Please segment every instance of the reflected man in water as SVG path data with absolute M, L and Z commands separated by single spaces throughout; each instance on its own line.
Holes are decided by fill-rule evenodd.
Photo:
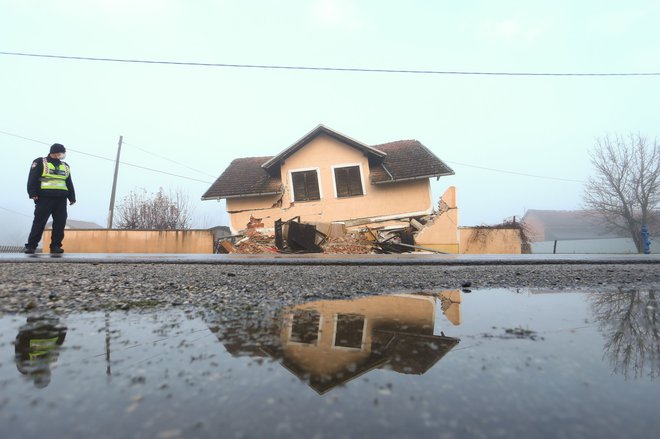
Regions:
M 51 365 L 57 361 L 60 348 L 65 339 L 67 327 L 59 323 L 59 318 L 46 316 L 33 316 L 27 318 L 27 323 L 20 327 L 15 343 L 15 360 L 18 371 L 32 381 L 37 388 L 44 388 L 50 383 L 51 373 Z

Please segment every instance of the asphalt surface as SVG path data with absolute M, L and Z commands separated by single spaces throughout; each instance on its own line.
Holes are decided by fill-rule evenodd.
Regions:
M 316 255 L 276 255 L 268 257 L 248 255 L 84 255 L 66 254 L 62 257 L 15 255 L 3 255 L 0 259 L 0 312 L 15 313 L 40 310 L 61 313 L 84 311 L 164 307 L 197 306 L 206 308 L 221 307 L 241 312 L 278 307 L 319 299 L 342 299 L 399 292 L 434 294 L 446 289 L 479 290 L 498 288 L 584 291 L 653 290 L 660 288 L 660 257 L 656 255 L 591 256 L 485 255 L 474 256 L 434 255 L 374 255 L 343 257 Z
M 68 327 L 63 348 L 50 354 L 57 367 L 24 376 L 19 356 L 0 363 L 0 437 L 90 437 L 106 431 L 105 437 L 216 437 L 218 430 L 245 437 L 320 437 L 329 434 L 344 437 L 437 437 L 487 437 L 495 435 L 510 437 L 652 437 L 658 431 L 656 369 L 649 353 L 656 352 L 656 290 L 660 289 L 660 258 L 656 255 L 363 255 L 357 256 L 295 255 L 93 255 L 0 255 L 0 345 L 10 349 L 41 318 Z M 408 343 L 381 343 L 394 354 L 388 364 L 380 352 L 375 357 L 384 369 L 362 375 L 320 397 L 304 383 L 312 376 L 307 374 L 297 383 L 289 363 L 265 356 L 280 340 L 287 306 L 312 301 L 407 293 L 437 296 L 444 290 L 461 290 L 461 325 L 442 319 L 442 300 L 417 302 L 433 303 L 441 336 L 459 339 L 461 343 L 423 374 L 410 373 L 428 355 L 437 362 L 438 339 L 425 332 L 404 350 Z M 385 328 L 404 324 L 408 342 L 416 326 L 392 319 Z M 353 362 L 337 374 L 363 374 Z M 622 361 L 607 348 L 620 339 Z M 634 376 L 618 375 L 631 357 Z
M 163 254 L 151 253 L 147 254 L 131 253 L 115 254 L 68 253 L 61 255 L 52 255 L 45 253 L 30 255 L 8 253 L 0 255 L 0 264 L 4 262 L 58 262 L 65 261 L 71 263 L 126 263 L 137 264 L 141 263 L 178 264 L 258 265 L 331 265 L 364 266 L 391 265 L 531 265 L 562 264 L 660 264 L 660 254 L 642 255 L 635 254 L 623 255 L 598 255 L 568 254 L 557 255 L 553 254 L 543 255 L 498 255 L 494 254 L 484 255 L 424 254 L 415 253 L 405 254 L 361 255 L 295 254 Z

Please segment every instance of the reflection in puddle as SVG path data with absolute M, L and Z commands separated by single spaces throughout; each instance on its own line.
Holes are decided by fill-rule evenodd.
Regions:
M 218 304 L 217 310 L 177 309 L 135 312 L 91 313 L 63 316 L 8 315 L 0 317 L 0 437 L 113 437 L 377 437 L 487 437 L 495 433 L 509 437 L 654 437 L 660 427 L 657 414 L 660 334 L 656 291 L 585 292 L 476 290 L 467 295 L 458 290 L 425 295 L 403 294 L 348 300 L 311 302 L 281 309 L 256 306 L 247 309 Z
M 271 337 L 269 342 L 255 342 L 263 337 L 264 328 L 236 332 L 211 323 L 210 327 L 231 354 L 261 357 L 266 356 L 279 361 L 287 369 L 321 394 L 349 381 L 374 369 L 382 368 L 405 374 L 424 374 L 459 342 L 457 338 L 434 334 L 434 327 L 437 301 L 432 297 L 417 295 L 397 295 L 362 298 L 355 300 L 321 301 L 304 304 L 284 311 L 282 318 L 264 331 L 280 337 Z M 441 295 L 442 307 L 450 320 L 456 324 L 460 324 L 460 291 L 445 291 Z M 245 337 L 251 335 L 253 340 L 246 341 Z
M 48 386 L 51 378 L 51 364 L 56 363 L 59 355 L 60 347 L 64 342 L 67 328 L 61 324 L 57 317 L 32 316 L 27 318 L 27 323 L 20 327 L 15 342 L 15 360 L 18 371 L 32 381 L 35 387 L 40 388 Z
M 639 291 L 619 290 L 621 291 L 594 294 L 590 296 L 594 315 L 605 338 L 605 355 L 608 356 L 614 373 L 623 375 L 627 378 L 639 378 L 646 374 L 651 378 L 657 378 L 660 374 L 660 314 L 659 301 L 655 290 Z

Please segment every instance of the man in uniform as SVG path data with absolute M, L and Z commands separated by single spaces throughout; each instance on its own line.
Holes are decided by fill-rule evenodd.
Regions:
M 76 201 L 75 192 L 71 176 L 69 165 L 63 161 L 66 151 L 63 145 L 56 143 L 51 146 L 48 156 L 35 159 L 32 163 L 27 185 L 28 196 L 35 202 L 34 218 L 30 234 L 24 250 L 25 253 L 34 253 L 41 238 L 48 219 L 52 214 L 52 237 L 50 245 L 50 253 L 63 253 L 62 243 L 67 216 L 67 198 L 72 206 Z

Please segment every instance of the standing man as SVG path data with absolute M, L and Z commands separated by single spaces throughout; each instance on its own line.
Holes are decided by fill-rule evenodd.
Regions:
M 35 159 L 32 163 L 28 179 L 27 188 L 28 194 L 35 204 L 34 218 L 30 234 L 24 250 L 25 253 L 34 253 L 41 238 L 48 219 L 52 214 L 52 237 L 50 245 L 50 253 L 63 254 L 62 243 L 67 216 L 67 198 L 72 206 L 76 201 L 74 188 L 69 165 L 63 161 L 66 151 L 63 145 L 56 143 L 51 146 L 49 156 Z

